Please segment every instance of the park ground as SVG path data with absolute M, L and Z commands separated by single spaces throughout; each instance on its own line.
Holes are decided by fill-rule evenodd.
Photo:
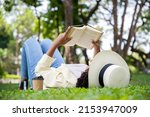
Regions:
M 0 84 L 0 99 L 3 100 L 150 100 L 150 74 L 138 73 L 134 74 L 132 74 L 130 83 L 128 87 L 124 88 L 87 88 L 89 89 L 81 88 L 51 88 L 46 90 L 40 91 L 28 90 L 22 91 L 18 89 L 18 84 Z

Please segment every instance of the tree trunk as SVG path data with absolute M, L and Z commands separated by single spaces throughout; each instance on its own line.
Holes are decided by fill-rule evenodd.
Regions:
M 57 35 L 59 35 L 60 32 L 59 32 L 59 15 L 58 12 L 60 12 L 57 9 L 56 28 L 57 28 Z M 57 8 L 58 9 L 58 8 Z
M 87 49 L 83 48 L 81 49 L 82 51 L 82 53 L 85 59 L 85 62 L 88 66 L 89 64 L 89 59 L 87 53 Z
M 41 29 L 41 20 L 40 16 L 36 18 L 38 18 L 38 39 L 36 40 L 40 41 L 40 37 Z
M 65 28 L 66 28 L 71 25 L 73 25 L 73 5 L 72 0 L 65 0 L 63 1 L 64 7 L 65 12 L 64 10 L 65 13 Z
M 65 28 L 66 30 L 68 26 L 73 25 L 73 5 L 72 0 L 64 0 L 63 2 L 64 6 L 65 18 Z M 65 47 L 65 51 L 66 63 L 78 63 L 79 61 L 77 59 L 76 51 L 74 51 L 75 49 L 75 47 Z
M 114 23 L 113 27 L 114 37 L 114 45 L 112 49 L 117 52 L 118 52 L 118 43 L 117 45 L 118 37 L 118 19 L 117 10 L 118 12 L 117 8 L 118 4 L 117 6 L 118 2 L 117 4 L 118 1 L 116 0 L 111 1 L 113 2 L 113 10 L 112 14 L 113 12 Z
M 119 45 L 118 49 L 119 48 L 118 52 L 122 57 L 123 52 L 122 54 L 122 50 L 121 46 L 122 48 L 123 39 L 124 25 L 126 12 L 128 5 L 128 0 L 125 0 L 124 10 L 122 16 L 122 21 L 120 29 L 119 42 L 120 40 Z

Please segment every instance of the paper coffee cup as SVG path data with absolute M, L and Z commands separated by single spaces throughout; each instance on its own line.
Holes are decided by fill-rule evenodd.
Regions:
M 43 80 L 44 80 L 42 76 L 39 76 L 32 79 L 33 86 L 33 90 L 43 90 Z

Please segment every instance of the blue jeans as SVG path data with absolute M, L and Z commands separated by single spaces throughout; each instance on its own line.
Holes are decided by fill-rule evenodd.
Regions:
M 22 79 L 26 78 L 29 79 L 31 88 L 32 86 L 32 78 L 36 77 L 35 72 L 34 73 L 35 69 L 35 68 L 37 64 L 43 55 L 43 54 L 47 52 L 47 50 L 51 47 L 52 43 L 53 42 L 49 39 L 45 39 L 41 42 L 40 43 L 34 38 L 32 37 L 25 41 L 25 42 L 22 48 L 21 59 L 21 77 Z M 56 50 L 53 57 L 56 59 L 50 67 L 55 67 L 55 68 L 59 67 L 63 62 L 64 64 L 64 61 L 61 55 L 58 50 L 57 48 Z

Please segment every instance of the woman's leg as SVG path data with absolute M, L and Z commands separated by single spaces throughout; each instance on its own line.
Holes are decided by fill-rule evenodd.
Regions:
M 32 86 L 32 78 L 36 77 L 35 76 L 35 72 L 34 71 L 36 66 L 38 62 L 41 58 L 43 54 L 41 47 L 39 43 L 35 38 L 32 37 L 27 40 L 25 42 L 23 46 L 22 55 L 21 70 L 21 77 L 24 78 L 28 78 L 30 82 L 31 88 Z
M 58 50 L 57 48 L 56 50 L 53 57 L 56 59 L 51 66 L 51 67 L 55 67 L 55 68 L 59 67 L 63 62 L 64 64 L 64 60 L 62 56 Z M 49 39 L 45 39 L 41 42 L 41 46 L 43 53 L 46 53 L 51 46 L 52 45 L 52 41 Z
M 24 46 L 22 47 L 21 56 L 21 78 L 24 79 L 28 78 L 28 73 L 27 64 L 27 60 Z
M 21 80 L 19 84 L 19 88 L 20 90 L 27 89 L 28 85 L 28 75 L 27 62 L 25 51 L 24 47 L 22 47 L 21 56 Z M 24 84 L 25 83 L 27 84 Z M 27 86 L 24 86 L 25 85 Z

